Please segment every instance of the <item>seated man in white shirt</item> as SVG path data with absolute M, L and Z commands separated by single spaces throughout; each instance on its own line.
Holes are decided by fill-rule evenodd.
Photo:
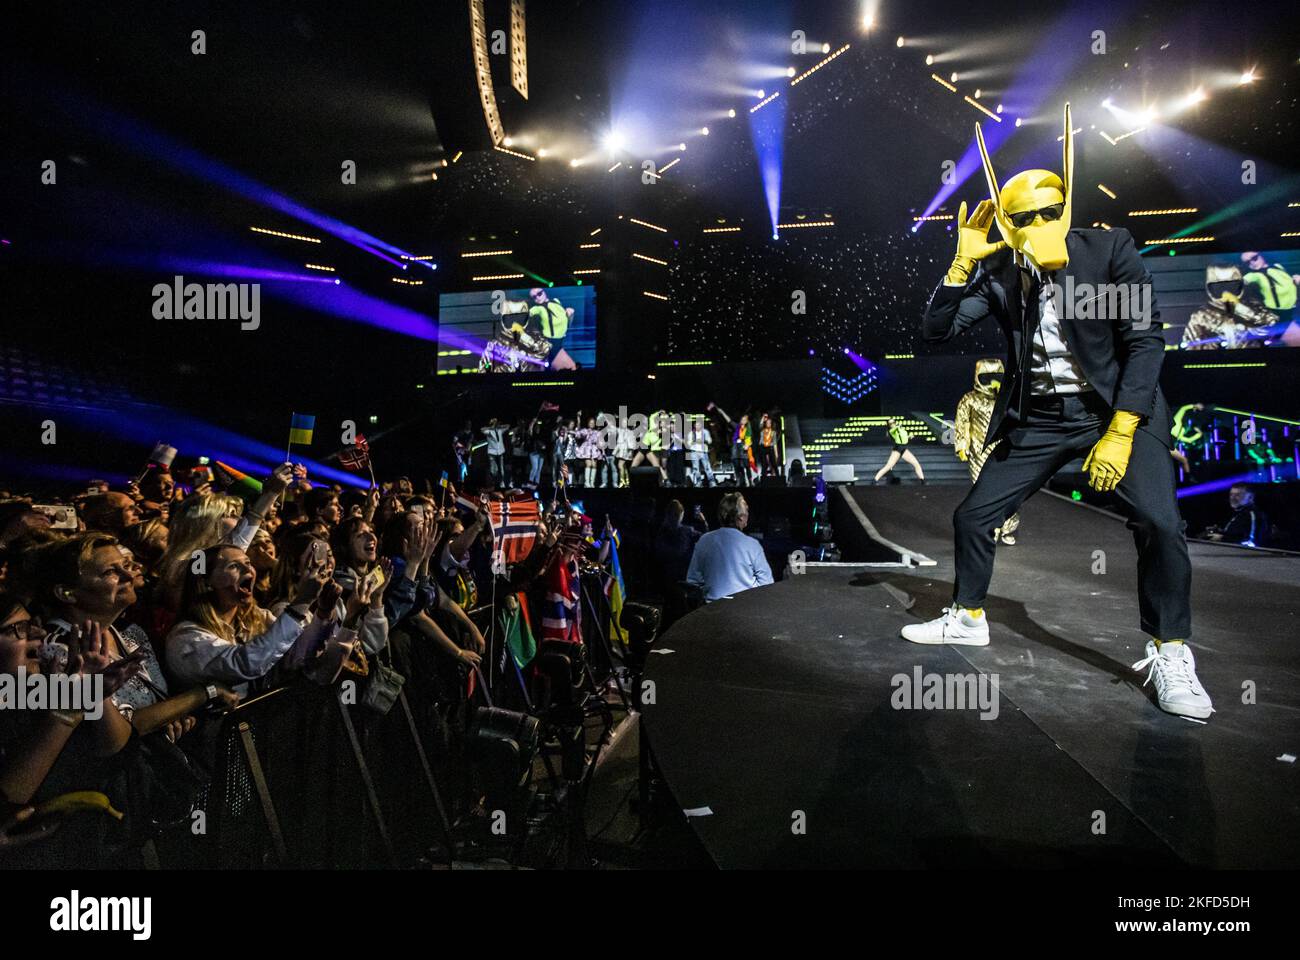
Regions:
M 773 578 L 770 567 L 759 542 L 743 532 L 749 520 L 748 504 L 740 493 L 729 493 L 722 498 L 718 509 L 719 529 L 704 534 L 695 545 L 686 580 L 703 589 L 706 601 L 713 601 L 755 587 L 773 583 Z

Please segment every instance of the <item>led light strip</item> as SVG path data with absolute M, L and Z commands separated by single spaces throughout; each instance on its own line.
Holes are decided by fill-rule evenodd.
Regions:
M 668 265 L 668 261 L 635 252 L 632 253 L 632 257 L 664 266 Z
M 315 243 L 320 244 L 321 240 L 317 238 L 278 231 L 260 227 L 250 226 L 249 229 L 254 232 L 277 237 Z
M 472 276 L 471 281 L 486 281 L 512 279 L 521 279 L 526 275 L 522 273 L 515 273 L 511 274 Z
M 305 263 L 303 267 L 310 269 L 327 272 L 336 272 L 335 268 L 331 266 L 321 265 L 309 263 Z
M 512 255 L 513 249 L 506 249 L 504 250 L 495 250 L 472 252 L 465 252 L 459 255 L 463 258 L 471 258 L 493 256 Z
M 535 156 L 508 148 L 497 144 L 493 149 L 516 157 L 535 162 L 537 158 Z
M 600 274 L 601 270 L 598 268 L 594 268 L 590 269 L 581 269 L 572 271 L 572 275 L 585 275 Z
M 669 298 L 665 295 L 649 291 L 642 291 L 645 296 L 663 301 L 667 301 Z
M 521 381 L 512 383 L 511 387 L 542 387 L 565 386 L 574 386 L 574 381 Z
M 469 355 L 473 352 L 469 350 L 448 350 L 446 351 L 439 351 L 436 355 L 440 357 L 449 356 L 454 356 Z
M 1117 195 L 1109 188 L 1106 185 L 1098 183 L 1097 188 L 1111 199 L 1117 199 Z
M 590 243 L 579 244 L 579 249 L 596 249 L 601 247 L 601 244 L 598 242 L 594 242 Z
M 668 232 L 667 228 L 634 218 L 629 217 L 630 222 L 645 227 L 664 233 Z
M 769 95 L 754 106 L 750 108 L 749 113 L 753 114 L 780 96 L 780 92 L 778 91 Z
M 725 233 L 738 232 L 742 229 L 738 226 L 731 226 L 727 227 L 722 227 L 704 228 L 701 232 L 706 234 L 717 233 Z
M 1240 363 L 1206 363 L 1184 364 L 1184 369 L 1208 369 L 1223 368 L 1264 367 L 1268 365 L 1263 362 L 1249 363 L 1244 362 Z
M 816 227 L 831 227 L 835 226 L 835 222 L 828 220 L 823 221 L 811 221 L 777 224 L 777 229 L 815 228 Z
M 1216 238 L 1208 235 L 1203 237 L 1168 238 L 1146 241 L 1146 245 L 1190 243 L 1211 242 Z
M 791 80 L 790 86 L 796 85 L 816 71 L 820 69 L 845 52 L 850 48 L 850 44 L 846 44 L 826 57 L 809 69 Z
M 977 101 L 968 95 L 963 97 L 967 103 L 974 107 L 990 118 L 998 122 L 1002 122 L 1002 117 L 989 110 Z
M 677 157 L 661 168 L 659 170 L 659 176 L 666 172 L 678 163 L 680 162 L 681 158 Z
M 424 281 L 420 280 L 410 280 L 403 278 L 394 277 L 390 278 L 393 282 L 405 285 L 423 285 Z
M 941 221 L 954 220 L 955 219 L 955 215 L 931 215 L 929 216 L 918 216 L 912 218 L 914 222 Z
M 931 78 L 952 92 L 957 92 L 957 88 L 953 84 L 936 74 L 932 73 Z
M 1199 212 L 1198 208 L 1170 208 L 1168 209 L 1138 210 L 1129 212 L 1127 216 L 1147 216 L 1166 215 L 1196 213 Z
M 656 367 L 676 367 L 697 366 L 712 365 L 714 361 L 710 360 L 689 360 L 687 361 L 661 361 L 656 363 Z

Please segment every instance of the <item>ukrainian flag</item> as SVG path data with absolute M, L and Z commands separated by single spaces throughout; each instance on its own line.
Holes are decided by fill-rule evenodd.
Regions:
M 626 597 L 626 590 L 618 554 L 618 538 L 616 534 L 611 534 L 611 549 L 610 553 L 611 573 L 609 588 L 609 602 L 611 615 L 610 634 L 611 639 L 616 639 L 625 646 L 629 643 L 628 632 L 621 626 L 621 617 Z
M 312 441 L 315 420 L 315 416 L 293 413 L 291 420 L 291 426 L 289 444 L 310 445 Z

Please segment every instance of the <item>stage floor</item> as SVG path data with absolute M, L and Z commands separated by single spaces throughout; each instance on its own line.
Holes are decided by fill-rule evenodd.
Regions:
M 951 516 L 964 488 L 861 488 L 852 492 L 881 535 L 938 562 L 924 568 L 820 568 L 713 604 L 679 621 L 656 645 L 674 653 L 651 656 L 645 677 L 654 681 L 655 702 L 644 707 L 644 734 L 679 806 L 712 810 L 689 821 L 714 860 L 724 868 L 1130 865 L 1134 866 L 1293 867 L 1300 865 L 1300 783 L 1296 764 L 1278 757 L 1300 755 L 1300 558 L 1272 556 L 1221 546 L 1193 544 L 1194 638 L 1199 674 L 1218 711 L 1206 725 L 1163 713 L 1130 665 L 1143 657 L 1146 638 L 1137 627 L 1135 551 L 1123 522 L 1068 501 L 1040 495 L 1025 506 L 1019 545 L 1001 548 L 988 605 L 993 640 L 987 648 L 916 646 L 898 637 L 900 626 L 939 614 L 951 592 Z M 912 679 L 917 668 L 924 674 L 998 675 L 997 716 L 982 720 L 980 709 L 905 710 L 892 707 L 896 674 Z M 1106 574 L 1093 574 L 1096 550 L 1105 552 Z

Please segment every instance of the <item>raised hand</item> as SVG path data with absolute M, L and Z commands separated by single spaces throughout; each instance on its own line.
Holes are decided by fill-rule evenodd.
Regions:
M 958 237 L 957 258 L 978 261 L 1006 247 L 1006 243 L 1002 241 L 990 242 L 988 238 L 989 230 L 996 218 L 992 200 L 983 200 L 977 206 L 972 214 L 967 219 L 967 206 L 964 201 L 960 204 L 957 221 L 958 229 Z

